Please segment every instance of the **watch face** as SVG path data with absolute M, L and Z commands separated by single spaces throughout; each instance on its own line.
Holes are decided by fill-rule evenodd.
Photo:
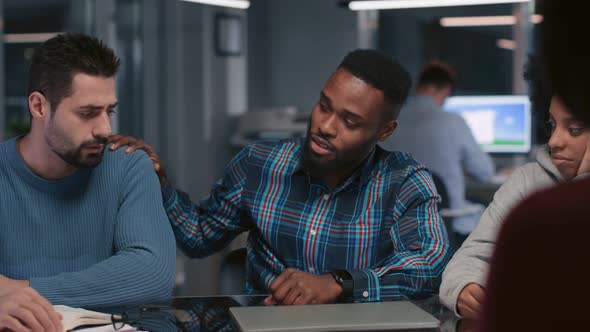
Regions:
M 333 273 L 337 276 L 337 278 L 343 281 L 351 279 L 349 275 L 346 271 L 338 271 L 338 270 Z
M 336 282 L 342 286 L 343 280 L 336 272 L 332 272 L 331 274 L 333 278 L 334 278 Z

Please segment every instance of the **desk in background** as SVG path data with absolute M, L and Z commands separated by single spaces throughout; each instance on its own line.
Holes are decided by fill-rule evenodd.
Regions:
M 476 182 L 472 180 L 466 180 L 466 188 L 465 195 L 467 200 L 471 202 L 481 204 L 486 207 L 492 202 L 495 192 L 500 188 L 502 184 L 500 181 L 494 182 L 485 182 L 487 183 Z
M 511 173 L 519 167 L 529 162 L 533 162 L 535 159 L 536 152 L 539 147 L 536 145 L 528 155 L 523 154 L 505 155 L 494 155 L 493 158 L 497 174 L 488 182 L 478 182 L 466 177 L 465 182 L 466 188 L 465 195 L 467 200 L 472 202 L 481 204 L 487 207 L 491 202 L 495 193 L 509 177 Z

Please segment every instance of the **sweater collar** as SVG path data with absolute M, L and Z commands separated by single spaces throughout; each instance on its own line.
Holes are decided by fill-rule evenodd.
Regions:
M 49 192 L 59 194 L 74 194 L 79 192 L 85 186 L 92 171 L 92 169 L 88 168 L 81 169 L 69 176 L 59 179 L 51 180 L 43 178 L 34 173 L 26 164 L 20 155 L 17 149 L 17 141 L 23 137 L 21 136 L 10 139 L 6 142 L 7 146 L 7 156 L 9 162 L 22 179 L 38 190 L 44 192 Z

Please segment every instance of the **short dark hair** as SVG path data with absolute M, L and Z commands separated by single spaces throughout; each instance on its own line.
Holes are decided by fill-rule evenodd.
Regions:
M 111 49 L 98 39 L 94 37 L 78 33 L 65 33 L 56 36 L 46 41 L 37 47 L 33 54 L 29 71 L 28 90 L 28 95 L 34 92 L 38 92 L 44 95 L 49 101 L 52 111 L 56 110 L 62 99 L 72 94 L 71 88 L 73 76 L 78 73 L 82 73 L 90 75 L 109 78 L 114 76 L 118 70 L 120 61 Z
M 549 119 L 549 110 L 552 98 L 554 94 L 552 87 L 546 76 L 546 71 L 544 70 L 540 56 L 535 56 L 529 55 L 527 64 L 525 65 L 524 72 L 524 77 L 528 84 L 529 94 L 533 116 L 537 133 L 536 137 L 538 142 L 547 142 L 551 134 L 547 127 L 547 123 Z
M 388 115 L 396 119 L 399 114 L 400 110 L 407 98 L 412 84 L 410 74 L 396 61 L 390 56 L 376 50 L 358 49 L 347 54 L 338 67 L 340 69 L 344 69 L 353 75 L 379 90 L 383 92 L 385 98 L 385 102 L 391 111 Z
M 449 65 L 443 62 L 439 61 L 435 61 L 426 65 L 422 70 L 419 77 L 417 85 L 420 86 L 432 85 L 439 89 L 449 86 L 452 92 L 455 88 L 456 82 L 456 73 L 453 68 Z

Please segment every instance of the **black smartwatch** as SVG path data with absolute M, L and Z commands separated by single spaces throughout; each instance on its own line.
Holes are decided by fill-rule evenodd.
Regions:
M 342 287 L 343 291 L 338 300 L 341 301 L 347 301 L 352 296 L 353 290 L 353 281 L 352 277 L 348 271 L 344 270 L 335 270 L 330 272 L 332 276 L 338 284 Z

